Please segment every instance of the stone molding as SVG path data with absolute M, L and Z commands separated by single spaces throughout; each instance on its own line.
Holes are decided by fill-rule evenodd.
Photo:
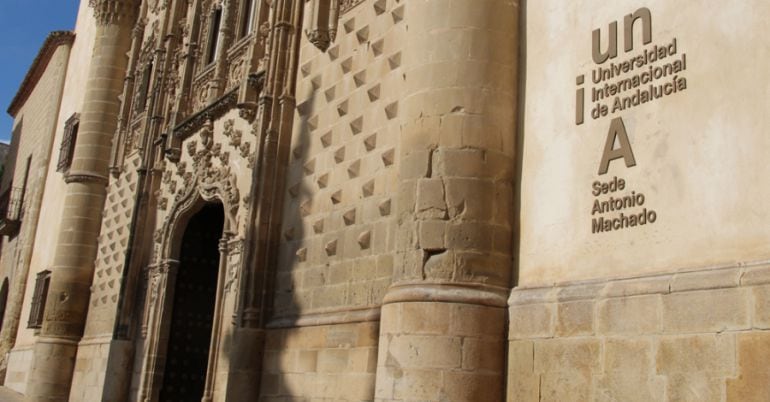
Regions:
M 340 0 L 340 14 L 344 14 L 350 11 L 358 5 L 364 2 L 364 0 Z
M 80 346 L 105 345 L 107 345 L 111 343 L 115 340 L 112 335 L 99 335 L 93 336 L 83 337 L 78 344 Z
M 491 285 L 477 284 L 435 283 L 421 283 L 400 283 L 390 288 L 384 298 L 383 305 L 395 303 L 414 302 L 440 302 L 468 304 L 501 308 L 506 307 L 508 289 Z
M 206 108 L 197 113 L 181 123 L 174 129 L 173 134 L 176 138 L 183 140 L 196 132 L 210 121 L 214 121 L 225 114 L 230 110 L 236 107 L 237 101 L 238 87 L 223 96 Z
M 509 306 L 575 301 L 602 298 L 613 298 L 707 290 L 725 289 L 748 286 L 757 286 L 770 284 L 770 261 L 757 261 L 743 264 L 696 269 L 690 269 L 672 273 L 620 279 L 572 282 L 551 286 L 514 288 L 508 300 Z
M 45 344 L 60 345 L 77 346 L 80 340 L 77 339 L 64 337 L 52 336 L 39 336 L 36 340 L 36 344 Z
M 96 174 L 90 173 L 82 173 L 76 172 L 74 173 L 69 173 L 64 176 L 64 180 L 66 184 L 73 183 L 100 183 L 106 185 L 109 181 L 108 177 Z
M 346 309 L 338 311 L 334 311 L 310 314 L 300 316 L 282 317 L 273 319 L 266 324 L 266 329 L 282 329 L 302 327 L 348 324 L 368 322 L 378 322 L 380 319 L 381 307 L 376 307 L 357 309 Z

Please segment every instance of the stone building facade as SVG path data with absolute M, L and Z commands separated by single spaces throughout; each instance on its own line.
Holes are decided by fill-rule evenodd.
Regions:
M 644 2 L 461 0 L 92 0 L 81 2 L 77 25 L 66 43 L 44 46 L 52 59 L 32 67 L 43 72 L 23 107 L 55 88 L 61 92 L 29 110 L 44 127 L 13 137 L 49 153 L 35 160 L 35 221 L 24 219 L 21 236 L 5 239 L 0 268 L 10 283 L 0 345 L 7 349 L 5 384 L 34 401 L 468 401 L 770 401 L 768 312 L 770 296 L 770 214 L 762 204 L 770 196 L 766 107 L 770 57 L 766 43 L 768 6 L 753 0 L 740 4 L 695 0 L 676 5 L 657 0 Z
M 29 324 L 22 312 L 26 284 L 30 277 L 34 278 L 37 272 L 30 272 L 32 255 L 37 248 L 36 235 L 41 219 L 41 207 L 47 180 L 47 175 L 59 113 L 74 35 L 71 31 L 51 32 L 45 41 L 8 109 L 8 113 L 14 117 L 13 132 L 0 187 L 0 232 L 3 236 L 0 258 L 0 267 L 3 277 L 3 283 L 0 289 L 0 304 L 3 317 L 0 333 L 0 353 L 5 356 L 16 342 L 18 331 Z M 13 382 L 16 374 L 6 374 L 7 381 Z M 7 360 L 3 361 L 3 372 L 7 366 Z

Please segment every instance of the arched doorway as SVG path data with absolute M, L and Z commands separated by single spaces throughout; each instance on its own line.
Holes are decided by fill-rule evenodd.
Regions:
M 183 235 L 179 255 L 179 265 L 173 292 L 173 306 L 162 386 L 160 390 L 160 401 L 200 401 L 204 390 L 215 309 L 218 271 L 220 257 L 218 244 L 223 232 L 224 212 L 222 204 L 207 204 L 196 214 L 192 216 Z

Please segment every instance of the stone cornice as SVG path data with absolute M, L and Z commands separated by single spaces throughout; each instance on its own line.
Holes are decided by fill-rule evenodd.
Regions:
M 340 15 L 344 14 L 351 10 L 358 5 L 362 3 L 363 3 L 364 0 L 340 0 Z
M 273 319 L 266 324 L 266 328 L 271 329 L 279 329 L 318 326 L 349 324 L 369 322 L 376 322 L 380 320 L 381 310 L 380 305 L 371 307 L 342 309 L 336 311 L 332 311 L 304 314 L 297 316 L 281 317 L 277 317 Z
M 99 25 L 119 24 L 123 19 L 132 19 L 136 10 L 136 1 L 132 0 L 89 0 L 89 6 L 94 8 L 94 15 L 98 26 Z
M 76 172 L 78 173 L 69 172 L 64 176 L 64 180 L 66 184 L 73 183 L 96 183 L 107 184 L 109 180 L 108 177 L 103 176 L 91 173 L 86 173 Z
M 629 278 L 600 279 L 552 284 L 552 285 L 518 287 L 513 289 L 508 301 L 509 306 L 617 298 L 659 294 L 665 295 L 680 292 L 688 292 L 756 286 L 765 286 L 770 284 L 770 259 L 722 266 L 696 267 L 684 269 L 669 273 L 653 274 Z
M 76 35 L 70 31 L 54 31 L 48 35 L 27 73 L 9 107 L 7 111 L 11 116 L 15 116 L 31 94 L 37 83 L 44 73 L 53 55 L 59 46 L 72 46 Z
M 412 283 L 400 283 L 390 287 L 383 300 L 383 305 L 394 303 L 419 302 L 439 302 L 468 304 L 502 308 L 507 306 L 508 289 L 491 285 L 476 283 L 463 283 L 459 282 L 451 283 L 414 282 Z
M 193 134 L 205 124 L 209 120 L 216 120 L 235 107 L 237 103 L 238 86 L 232 90 L 204 109 L 198 112 L 175 127 L 173 131 L 173 135 L 182 140 Z

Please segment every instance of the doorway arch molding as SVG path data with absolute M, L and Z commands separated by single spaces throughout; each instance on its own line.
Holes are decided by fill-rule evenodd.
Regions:
M 163 379 L 170 329 L 170 320 L 173 308 L 174 293 L 183 237 L 189 222 L 205 205 L 214 203 L 221 204 L 224 212 L 222 236 L 219 242 L 220 258 L 218 268 L 217 295 L 215 311 L 221 312 L 224 293 L 229 291 L 242 267 L 240 256 L 243 241 L 237 239 L 240 195 L 235 177 L 227 165 L 212 169 L 210 148 L 204 146 L 204 150 L 193 154 L 194 171 L 183 174 L 182 185 L 160 227 L 154 234 L 153 263 L 147 268 L 147 288 L 142 333 L 145 343 L 139 389 L 140 401 L 157 401 Z M 218 336 L 213 338 L 211 349 L 215 362 L 220 348 Z M 214 333 L 221 331 L 222 317 L 215 317 L 213 329 Z M 204 396 L 212 392 L 213 381 L 208 379 Z M 215 374 L 216 370 L 213 366 L 207 374 L 207 378 Z
M 160 229 L 155 232 L 156 251 L 154 261 L 159 262 L 178 259 L 181 237 L 191 217 L 197 213 L 206 203 L 219 202 L 224 206 L 225 218 L 223 232 L 232 237 L 237 231 L 240 194 L 237 185 L 237 179 L 231 172 L 229 167 L 223 167 L 214 171 L 210 171 L 204 176 L 197 174 L 193 176 L 185 175 L 182 190 L 175 196 L 174 201 Z

